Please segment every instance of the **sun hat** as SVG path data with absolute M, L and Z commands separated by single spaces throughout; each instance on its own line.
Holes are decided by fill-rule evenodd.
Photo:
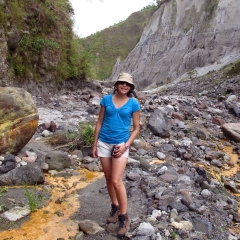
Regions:
M 115 84 L 118 82 L 126 82 L 132 85 L 132 91 L 135 87 L 135 85 L 133 83 L 133 78 L 130 74 L 126 73 L 120 73 L 118 77 L 117 82 Z

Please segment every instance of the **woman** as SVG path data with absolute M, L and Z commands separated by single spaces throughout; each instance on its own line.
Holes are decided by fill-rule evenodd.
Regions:
M 110 216 L 107 221 L 109 223 L 115 223 L 119 219 L 119 226 L 118 237 L 124 236 L 130 228 L 130 219 L 127 214 L 127 196 L 125 187 L 122 181 L 122 179 L 129 155 L 129 147 L 137 136 L 139 131 L 140 106 L 136 99 L 131 98 L 134 88 L 133 80 L 131 75 L 127 73 L 121 73 L 118 78 L 116 83 L 114 85 L 114 90 L 113 94 L 105 95 L 101 101 L 101 106 L 98 120 L 96 124 L 93 148 L 92 149 L 92 153 L 93 157 L 99 157 L 105 175 L 108 192 L 112 203 L 112 207 Z M 130 133 L 131 120 L 133 120 L 133 131 Z

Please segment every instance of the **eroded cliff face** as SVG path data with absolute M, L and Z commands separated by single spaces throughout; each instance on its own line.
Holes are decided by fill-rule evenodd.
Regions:
M 72 30 L 74 9 L 72 7 L 69 0 L 40 0 L 30 1 L 32 0 L 16 1 L 0 0 L 0 87 L 12 86 L 24 88 L 26 90 L 35 95 L 40 93 L 47 94 L 50 92 L 58 92 L 65 83 L 66 79 L 70 79 L 74 78 L 77 82 L 91 74 L 90 70 L 88 71 L 88 63 L 81 52 L 81 44 L 75 36 Z
M 155 87 L 171 82 L 184 75 L 190 75 L 194 73 L 198 75 L 206 74 L 208 71 L 217 70 L 226 65 L 240 58 L 240 5 L 238 0 L 166 0 L 161 5 L 159 9 L 154 13 L 147 26 L 146 26 L 139 42 L 122 63 L 118 61 L 115 65 L 110 79 L 115 80 L 120 72 L 128 72 L 132 74 L 135 80 L 138 90 L 143 90 L 150 86 Z

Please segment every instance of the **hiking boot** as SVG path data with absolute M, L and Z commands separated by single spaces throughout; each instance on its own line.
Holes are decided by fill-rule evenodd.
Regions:
M 118 218 L 119 220 L 119 230 L 117 236 L 117 237 L 121 237 L 125 236 L 125 235 L 128 231 L 130 228 L 130 223 L 131 221 L 127 214 L 127 213 L 125 214 L 119 214 Z
M 107 223 L 116 223 L 118 221 L 118 217 L 120 213 L 119 210 L 118 206 L 117 206 L 114 204 L 111 205 L 112 209 L 111 210 L 110 215 L 107 220 Z

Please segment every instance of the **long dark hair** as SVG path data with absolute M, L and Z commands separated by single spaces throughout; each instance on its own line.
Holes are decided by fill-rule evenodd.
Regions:
M 127 94 L 128 97 L 133 97 L 133 95 L 136 99 L 137 97 L 137 95 L 135 91 L 131 89 L 130 90 Z M 116 87 L 118 83 L 115 83 L 113 93 L 114 95 L 117 91 L 117 88 Z

